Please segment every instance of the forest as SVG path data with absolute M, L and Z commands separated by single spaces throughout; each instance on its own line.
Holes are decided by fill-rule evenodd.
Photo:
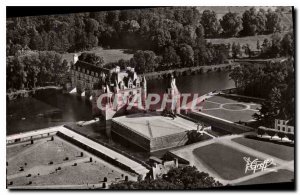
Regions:
M 61 60 L 61 54 L 68 52 L 76 52 L 85 51 L 95 47 L 131 49 L 135 56 L 130 60 L 111 64 L 101 63 L 102 66 L 111 66 L 118 65 L 135 67 L 138 73 L 141 73 L 187 67 L 227 63 L 232 46 L 225 44 L 212 44 L 206 42 L 205 38 L 222 38 L 246 36 L 252 36 L 263 34 L 280 33 L 288 28 L 281 23 L 282 10 L 278 9 L 276 11 L 251 8 L 242 14 L 228 12 L 219 20 L 215 11 L 205 10 L 201 13 L 196 7 L 162 7 L 160 8 L 121 10 L 40 16 L 7 18 L 7 38 L 6 53 L 8 57 L 7 64 L 7 90 L 14 90 L 44 86 L 53 81 L 57 84 L 61 83 L 61 71 L 67 70 L 67 63 Z M 55 51 L 55 59 L 51 57 L 52 62 L 44 63 L 44 55 L 53 56 Z M 241 49 L 247 50 L 247 46 L 241 46 L 234 49 L 239 53 Z M 283 55 L 282 51 L 275 55 Z M 271 48 L 273 43 L 268 43 Z

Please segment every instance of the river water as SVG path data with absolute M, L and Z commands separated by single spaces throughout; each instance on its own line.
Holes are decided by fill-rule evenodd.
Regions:
M 7 102 L 7 135 L 43 128 L 59 125 L 73 123 L 76 121 L 92 119 L 92 112 L 89 100 L 74 95 L 59 93 L 58 92 L 41 96 L 25 98 Z M 198 95 L 202 95 L 211 91 L 232 88 L 234 87 L 234 82 L 229 79 L 229 72 L 212 72 L 203 74 L 179 77 L 175 80 L 178 88 L 181 93 L 198 93 Z M 167 84 L 165 80 L 161 79 L 159 80 L 149 80 L 147 83 L 147 93 L 163 93 L 166 89 Z

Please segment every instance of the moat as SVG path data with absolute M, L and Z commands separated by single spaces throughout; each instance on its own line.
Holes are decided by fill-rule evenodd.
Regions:
M 88 99 L 73 95 L 54 92 L 49 94 L 15 100 L 7 102 L 7 135 L 43 128 L 65 124 L 71 124 L 77 121 L 90 120 L 92 119 L 91 105 Z M 187 76 L 184 76 L 177 78 L 176 83 L 181 93 L 197 93 L 200 95 L 216 90 L 226 89 L 234 87 L 234 82 L 229 79 L 229 72 L 212 72 L 204 74 Z M 165 92 L 167 83 L 162 79 L 158 80 L 149 80 L 147 83 L 147 93 L 161 93 Z

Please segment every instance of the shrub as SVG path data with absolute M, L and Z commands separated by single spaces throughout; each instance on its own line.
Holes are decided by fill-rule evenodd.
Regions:
M 265 130 L 258 128 L 257 133 L 259 135 L 262 137 L 266 132 Z
M 266 132 L 271 138 L 272 139 L 276 134 L 276 132 L 272 130 L 267 130 Z
M 280 136 L 281 140 L 282 142 L 282 139 L 287 135 L 283 132 L 278 132 L 277 134 L 279 138 Z
M 294 137 L 295 139 L 294 134 L 286 134 L 287 138 L 291 141 L 294 141 Z

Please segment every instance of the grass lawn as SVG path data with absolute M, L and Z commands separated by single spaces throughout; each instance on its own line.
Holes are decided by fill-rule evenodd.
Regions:
M 294 173 L 290 171 L 286 170 L 280 170 L 277 172 L 271 172 L 267 174 L 251 179 L 237 184 L 235 185 L 248 185 L 257 184 L 272 183 L 289 182 L 291 182 L 292 179 L 294 179 Z
M 100 47 L 98 47 L 88 51 L 84 51 L 82 52 L 94 53 L 99 56 L 103 57 L 104 61 L 104 63 L 116 62 L 120 60 L 121 59 L 128 60 L 132 58 L 133 56 L 133 54 L 125 53 L 123 49 L 104 49 Z M 63 54 L 62 60 L 66 59 L 68 62 L 73 61 L 73 57 L 74 53 L 65 53 L 67 54 Z
M 206 38 L 207 42 L 211 42 L 213 44 L 226 44 L 230 43 L 232 45 L 235 41 L 236 45 L 238 43 L 240 43 L 241 46 L 248 44 L 249 44 L 251 50 L 257 50 L 257 41 L 258 39 L 261 45 L 265 39 L 271 40 L 271 34 L 269 35 L 262 35 L 252 36 L 242 37 L 224 38 L 207 39 Z
M 287 146 L 281 145 L 274 143 L 266 142 L 258 140 L 250 139 L 241 137 L 239 138 L 232 139 L 232 141 L 236 142 L 243 145 L 256 150 L 273 156 L 284 160 L 294 160 L 294 147 Z
M 246 163 L 243 158 L 244 157 L 250 157 L 250 159 L 255 159 L 254 157 L 248 154 L 244 153 L 241 152 L 229 147 L 219 144 L 216 143 L 208 145 L 195 149 L 192 153 L 201 161 L 218 174 L 222 178 L 227 180 L 231 180 L 239 178 L 253 173 L 249 172 L 245 173 L 245 167 Z

